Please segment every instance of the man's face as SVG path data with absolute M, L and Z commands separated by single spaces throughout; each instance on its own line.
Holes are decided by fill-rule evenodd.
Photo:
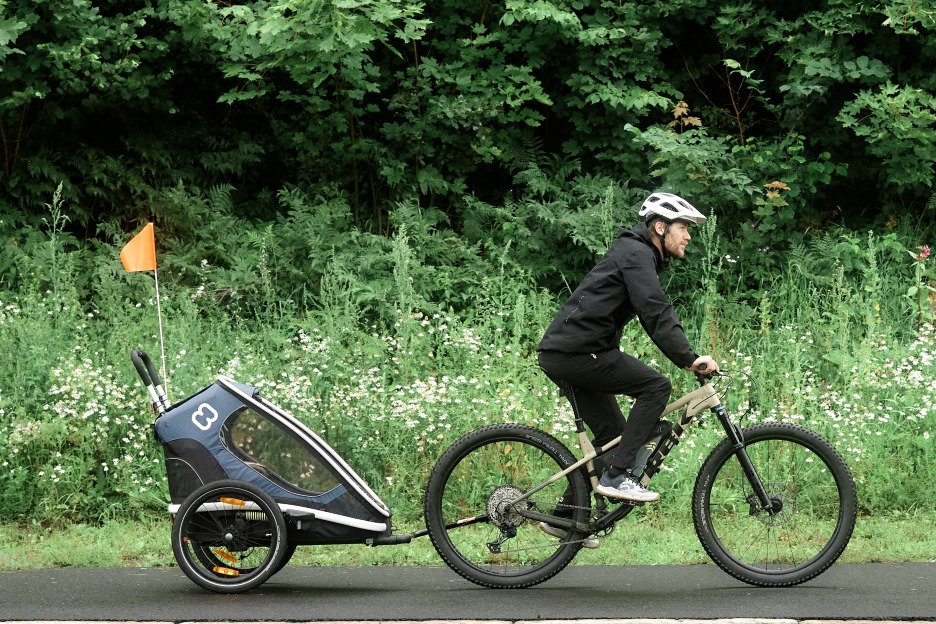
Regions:
M 675 221 L 669 228 L 663 240 L 663 243 L 668 253 L 671 257 L 682 258 L 685 254 L 685 249 L 691 239 L 688 224 L 681 221 Z M 664 223 L 657 223 L 657 232 L 662 235 L 662 230 L 666 229 Z

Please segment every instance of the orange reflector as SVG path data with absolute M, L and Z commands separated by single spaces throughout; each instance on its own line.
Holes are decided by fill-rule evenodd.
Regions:
M 230 568 L 218 566 L 213 567 L 214 572 L 220 575 L 235 577 L 239 576 L 239 571 Z
M 224 550 L 220 548 L 215 548 L 217 549 L 213 549 L 213 553 L 220 558 L 225 560 L 233 564 L 237 563 L 237 558 Z
M 246 506 L 246 502 L 240 499 L 229 497 L 220 497 L 220 502 L 240 507 Z

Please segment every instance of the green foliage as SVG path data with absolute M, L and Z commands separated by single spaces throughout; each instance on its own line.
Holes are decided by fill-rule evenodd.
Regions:
M 874 91 L 863 91 L 843 107 L 837 118 L 843 125 L 865 141 L 866 148 L 881 164 L 880 182 L 899 191 L 929 189 L 933 187 L 936 161 L 936 100 L 932 94 L 917 88 L 897 86 L 889 82 Z
M 561 408 L 528 356 L 557 306 L 653 189 L 678 192 L 713 217 L 682 262 L 663 275 L 694 339 L 727 359 L 755 358 L 751 401 L 785 415 L 809 386 L 813 403 L 830 409 L 849 390 L 907 411 L 932 399 L 923 386 L 895 399 L 880 393 L 874 370 L 927 363 L 934 263 L 920 257 L 936 223 L 933 11 L 924 3 L 894 0 L 878 5 L 837 0 L 777 5 L 751 2 L 564 0 L 560 1 L 258 0 L 0 0 L 0 299 L 0 352 L 23 355 L 0 363 L 0 456 L 18 458 L 0 474 L 0 513 L 17 518 L 79 517 L 93 520 L 151 510 L 163 487 L 158 457 L 133 434 L 142 410 L 125 352 L 154 340 L 149 278 L 123 273 L 116 253 L 145 220 L 155 220 L 168 333 L 171 389 L 181 394 L 201 387 L 206 371 L 227 370 L 258 379 L 305 367 L 309 393 L 298 397 L 274 383 L 267 389 L 313 414 L 374 481 L 394 477 L 393 496 L 412 496 L 402 475 L 468 426 L 504 416 L 561 423 Z M 897 437 L 927 434 L 929 412 L 921 422 L 890 420 Z M 627 336 L 642 357 L 656 354 L 635 328 Z M 917 446 L 909 470 L 926 473 Z M 822 422 L 822 411 L 812 406 L 803 417 Z M 438 404 L 421 405 L 419 396 L 438 396 Z M 422 447 L 399 450 L 416 436 Z
M 56 149 L 56 127 L 70 126 L 77 138 L 79 162 L 89 157 L 95 149 L 82 141 L 86 132 L 94 132 L 93 125 L 104 118 L 109 108 L 135 106 L 142 113 L 148 108 L 166 106 L 154 93 L 172 76 L 171 66 L 160 63 L 168 49 L 167 43 L 151 33 L 148 23 L 155 19 L 154 8 L 138 3 L 125 3 L 113 13 L 84 0 L 43 0 L 36 2 L 8 0 L 0 4 L 0 53 L 4 68 L 0 75 L 0 139 L 2 143 L 2 172 L 9 196 L 29 205 L 36 205 L 37 196 L 50 192 L 62 179 L 66 179 L 65 192 L 70 197 L 82 196 L 86 190 L 74 188 L 62 156 Z M 111 149 L 109 154 L 97 154 L 98 158 L 117 157 L 119 153 Z
M 882 25 L 892 27 L 897 34 L 919 35 L 923 30 L 936 28 L 936 9 L 924 2 L 916 2 L 912 0 L 893 0 L 884 4 L 883 11 L 887 18 Z
M 536 288 L 533 271 L 571 287 L 579 276 L 546 275 L 560 253 L 574 266 L 588 266 L 615 233 L 614 224 L 633 202 L 634 191 L 604 179 L 579 177 L 573 194 L 547 182 L 576 167 L 560 165 L 551 173 L 528 169 L 529 190 L 503 210 L 474 199 L 470 244 L 456 235 L 442 213 L 411 201 L 390 212 L 391 237 L 356 230 L 347 201 L 289 191 L 278 198 L 288 210 L 273 223 L 233 216 L 230 187 L 200 192 L 180 185 L 161 195 L 160 218 L 176 227 L 159 227 L 157 234 L 167 341 L 167 385 L 174 400 L 200 390 L 219 372 L 256 385 L 265 396 L 293 411 L 326 438 L 384 495 L 403 520 L 418 522 L 419 490 L 437 456 L 457 435 L 487 422 L 518 421 L 543 427 L 572 444 L 574 435 L 568 407 L 537 368 L 532 351 L 563 295 Z M 737 373 L 731 406 L 751 420 L 778 419 L 802 421 L 834 440 L 864 485 L 863 505 L 870 511 L 911 509 L 915 498 L 932 492 L 932 471 L 923 452 L 932 428 L 933 300 L 928 296 L 936 275 L 916 232 L 859 233 L 841 228 L 791 245 L 768 280 L 756 277 L 760 265 L 739 260 L 717 214 L 695 234 L 689 258 L 664 274 L 690 338 Z M 146 274 L 125 274 L 116 259 L 125 235 L 105 223 L 117 243 L 85 244 L 64 230 L 70 222 L 70 205 L 54 194 L 41 227 L 17 225 L 1 259 L 14 272 L 0 288 L 0 351 L 14 355 L 0 365 L 0 519 L 21 522 L 103 521 L 162 514 L 167 493 L 161 451 L 151 438 L 146 395 L 127 360 L 132 347 L 158 353 L 152 285 Z M 674 514 L 685 504 L 697 466 L 718 432 L 708 427 L 681 448 L 664 486 Z M 688 389 L 692 380 L 667 364 L 635 323 L 624 336 L 628 350 L 671 375 L 679 389 Z M 879 486 L 894 474 L 899 473 L 900 488 Z M 563 250 L 546 247 L 549 240 L 563 240 Z
M 575 162 L 577 170 L 548 182 L 566 196 L 593 178 L 610 178 L 635 190 L 667 185 L 723 215 L 725 226 L 756 222 L 781 239 L 840 221 L 839 205 L 858 223 L 917 211 L 931 195 L 934 76 L 926 68 L 936 60 L 932 11 L 924 3 L 896 1 L 877 6 L 832 0 L 809 6 L 687 0 L 653 3 L 600 0 L 479 2 L 388 0 L 205 2 L 201 0 L 114 0 L 101 7 L 88 2 L 4 0 L 0 7 L 0 138 L 3 148 L 4 212 L 39 209 L 58 184 L 74 203 L 75 227 L 117 216 L 127 222 L 158 211 L 165 192 L 180 183 L 194 188 L 230 187 L 234 215 L 272 220 L 290 211 L 276 194 L 292 188 L 347 201 L 354 227 L 387 235 L 394 206 L 412 201 L 443 214 L 459 235 L 472 227 L 466 195 L 496 206 L 542 186 L 541 173 Z M 748 258 L 771 243 L 759 235 L 735 238 Z M 790 191 L 765 201 L 763 186 L 778 180 Z
M 467 240 L 504 259 L 517 274 L 525 273 L 553 289 L 571 289 L 577 281 L 606 250 L 618 233 L 621 223 L 630 222 L 635 200 L 644 195 L 645 191 L 629 189 L 610 177 L 578 175 L 579 163 L 574 162 L 531 164 L 517 174 L 517 179 L 523 182 L 525 187 L 519 196 L 507 198 L 502 206 L 492 205 L 473 198 L 466 200 L 463 230 Z

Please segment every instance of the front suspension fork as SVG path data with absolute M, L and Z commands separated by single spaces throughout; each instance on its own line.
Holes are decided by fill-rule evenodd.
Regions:
M 732 444 L 735 455 L 745 475 L 762 510 L 767 511 L 771 516 L 779 512 L 771 499 L 746 451 L 746 447 L 740 426 L 730 421 L 723 405 L 717 405 L 713 410 Z

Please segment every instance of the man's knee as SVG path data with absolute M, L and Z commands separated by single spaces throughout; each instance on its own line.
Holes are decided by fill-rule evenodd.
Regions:
M 645 390 L 647 397 L 664 402 L 668 400 L 672 390 L 672 383 L 667 377 L 660 375 L 647 385 Z

